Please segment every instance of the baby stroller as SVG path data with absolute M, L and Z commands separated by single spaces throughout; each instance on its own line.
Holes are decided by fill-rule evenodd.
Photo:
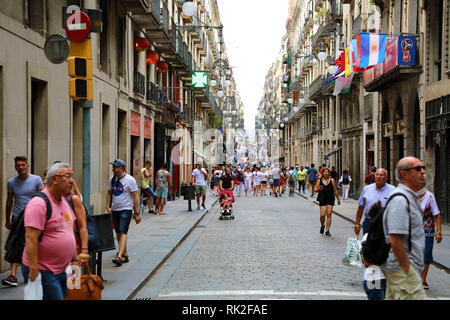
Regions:
M 232 213 L 232 203 L 235 201 L 233 193 L 231 190 L 223 190 L 220 192 L 219 199 L 219 203 L 221 208 L 220 210 L 220 214 L 221 214 L 219 218 L 221 220 L 234 220 L 234 216 Z

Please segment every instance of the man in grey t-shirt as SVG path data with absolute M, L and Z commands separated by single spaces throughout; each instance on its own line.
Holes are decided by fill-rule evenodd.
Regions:
M 400 182 L 399 186 L 391 193 L 402 193 L 408 198 L 410 210 L 408 212 L 408 201 L 402 196 L 397 196 L 390 201 L 385 210 L 383 218 L 383 227 L 386 238 L 386 242 L 391 244 L 391 248 L 387 260 L 381 267 L 385 275 L 387 284 L 386 299 L 389 300 L 421 300 L 426 298 L 420 275 L 424 266 L 424 254 L 425 238 L 423 227 L 423 218 L 417 193 L 425 184 L 425 167 L 419 159 L 412 157 L 406 157 L 399 161 L 395 172 L 396 178 Z M 409 250 L 408 240 L 409 236 L 409 224 L 411 224 L 411 250 Z
M 40 176 L 27 173 L 29 169 L 28 159 L 24 156 L 19 156 L 15 158 L 15 170 L 17 171 L 18 175 L 8 180 L 7 187 L 8 193 L 6 207 L 6 228 L 13 231 L 16 224 L 18 215 L 26 206 L 31 199 L 33 195 L 40 191 L 45 187 Z M 17 282 L 16 273 L 18 264 L 22 261 L 7 261 L 11 263 L 11 274 L 7 279 L 2 280 L 2 284 L 14 287 L 17 287 Z M 11 210 L 12 212 L 12 220 L 11 217 Z

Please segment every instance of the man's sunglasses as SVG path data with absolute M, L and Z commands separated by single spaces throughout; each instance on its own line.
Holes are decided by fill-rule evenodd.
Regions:
M 406 168 L 408 169 L 403 169 L 403 171 L 408 171 L 413 169 L 417 171 L 418 173 L 419 171 L 420 173 L 421 169 L 425 170 L 425 166 L 414 166 L 416 167 Z

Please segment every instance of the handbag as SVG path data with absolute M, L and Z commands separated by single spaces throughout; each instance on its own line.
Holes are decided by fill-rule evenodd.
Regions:
M 101 277 L 96 275 L 92 275 L 90 270 L 89 265 L 86 265 L 87 274 L 81 275 L 80 273 L 76 273 L 71 276 L 67 279 L 68 285 L 68 290 L 65 297 L 65 300 L 101 300 L 101 292 L 104 288 L 103 285 L 103 281 Z M 76 289 L 77 285 L 79 285 L 79 289 Z M 79 277 L 79 281 L 78 283 L 77 277 Z M 80 263 L 78 266 L 80 267 Z

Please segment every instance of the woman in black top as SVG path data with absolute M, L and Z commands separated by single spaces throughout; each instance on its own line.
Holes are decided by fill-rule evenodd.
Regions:
M 322 168 L 322 171 L 316 184 L 315 189 L 316 193 L 318 190 L 318 198 L 320 209 L 320 221 L 321 225 L 320 232 L 322 234 L 324 233 L 325 225 L 325 218 L 326 220 L 326 231 L 324 235 L 331 236 L 329 230 L 331 225 L 332 219 L 332 210 L 335 203 L 335 195 L 338 201 L 338 205 L 340 205 L 340 199 L 337 190 L 336 183 L 334 179 L 330 177 L 330 172 L 328 168 Z

